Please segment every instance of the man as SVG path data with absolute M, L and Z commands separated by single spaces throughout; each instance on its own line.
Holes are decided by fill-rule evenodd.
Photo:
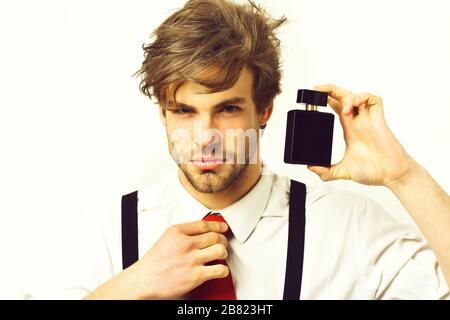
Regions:
M 166 128 L 170 153 L 180 169 L 153 188 L 138 191 L 139 260 L 122 271 L 120 212 L 101 222 L 98 232 L 99 253 L 93 257 L 91 277 L 75 285 L 76 296 L 92 299 L 171 299 L 188 298 L 192 292 L 216 279 L 232 278 L 236 299 L 282 299 L 285 278 L 290 179 L 269 172 L 259 157 L 259 143 L 252 144 L 269 121 L 273 108 L 273 100 L 280 92 L 279 41 L 273 33 L 286 19 L 271 20 L 263 10 L 253 4 L 241 5 L 219 0 L 191 0 L 162 23 L 154 32 L 154 41 L 145 47 L 145 59 L 139 73 L 142 77 L 141 91 L 158 100 L 161 122 Z M 369 93 L 356 94 L 331 84 L 314 87 L 329 94 L 329 104 L 338 115 L 344 131 L 346 150 L 342 161 L 328 168 L 309 166 L 322 180 L 349 179 L 364 184 L 385 186 L 395 194 L 418 225 L 426 239 L 414 228 L 398 224 L 374 201 L 323 185 L 315 188 L 308 187 L 306 198 L 306 231 L 302 290 L 301 299 L 338 299 L 449 298 L 450 268 L 450 198 L 426 171 L 404 149 L 385 123 L 382 99 Z M 220 212 L 225 222 L 201 220 L 212 211 Z M 238 136 L 228 135 L 227 130 L 249 132 L 240 145 Z M 224 259 L 227 263 L 211 263 Z

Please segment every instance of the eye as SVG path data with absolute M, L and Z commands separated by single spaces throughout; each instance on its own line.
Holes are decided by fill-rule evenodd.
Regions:
M 240 110 L 240 108 L 236 106 L 228 105 L 230 106 L 224 106 L 221 110 L 221 112 L 232 113 L 234 113 Z
M 193 112 L 190 108 L 182 107 L 181 108 L 167 109 L 168 110 L 175 114 L 183 115 L 192 113 Z

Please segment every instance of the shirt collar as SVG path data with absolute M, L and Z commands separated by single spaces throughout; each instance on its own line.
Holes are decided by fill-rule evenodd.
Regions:
M 201 220 L 207 214 L 212 210 L 209 209 L 191 195 L 182 185 L 179 179 L 178 172 L 172 174 L 173 190 L 171 196 L 170 203 L 173 214 L 173 222 L 176 224 L 180 223 L 184 223 L 197 220 Z
M 177 174 L 174 178 L 174 190 L 171 203 L 174 216 L 174 223 L 180 223 L 197 220 L 201 220 L 205 215 L 212 211 L 216 212 L 220 212 L 226 221 L 237 240 L 242 244 L 249 238 L 263 214 L 268 202 L 272 187 L 272 173 L 266 170 L 266 174 L 261 175 L 254 187 L 250 191 L 237 201 L 225 208 L 220 210 L 213 210 L 209 209 L 192 196 L 182 185 Z

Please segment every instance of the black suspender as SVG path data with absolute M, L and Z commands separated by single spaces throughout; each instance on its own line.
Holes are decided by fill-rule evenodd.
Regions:
M 138 212 L 137 207 L 138 199 L 137 197 L 138 191 L 135 191 L 122 197 L 121 213 L 122 231 L 122 261 L 123 269 L 125 269 L 131 265 L 138 260 L 139 256 L 138 251 Z
M 288 243 L 285 282 L 283 300 L 299 300 L 302 280 L 305 231 L 305 215 L 306 185 L 291 179 L 289 210 L 289 220 Z M 138 192 L 135 191 L 122 197 L 122 253 L 123 269 L 128 267 L 138 260 L 138 225 L 137 196 Z
M 299 300 L 301 288 L 303 268 L 304 247 L 305 227 L 305 214 L 306 186 L 302 183 L 292 180 L 291 181 L 289 207 L 289 219 L 288 242 L 285 283 L 283 300 Z

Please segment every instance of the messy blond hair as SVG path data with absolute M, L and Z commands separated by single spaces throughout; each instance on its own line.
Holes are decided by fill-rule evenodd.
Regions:
M 227 90 L 235 84 L 243 67 L 247 66 L 253 73 L 253 98 L 258 114 L 262 112 L 281 91 L 280 81 L 281 79 L 280 42 L 273 31 L 286 21 L 285 17 L 275 20 L 268 16 L 265 10 L 250 0 L 248 4 L 238 4 L 225 0 L 190 0 L 179 10 L 166 19 L 151 35 L 153 42 L 143 45 L 144 59 L 141 68 L 134 74 L 141 76 L 140 91 L 150 98 L 155 97 L 163 108 L 171 101 L 175 101 L 176 90 L 188 80 L 207 87 L 210 93 Z

